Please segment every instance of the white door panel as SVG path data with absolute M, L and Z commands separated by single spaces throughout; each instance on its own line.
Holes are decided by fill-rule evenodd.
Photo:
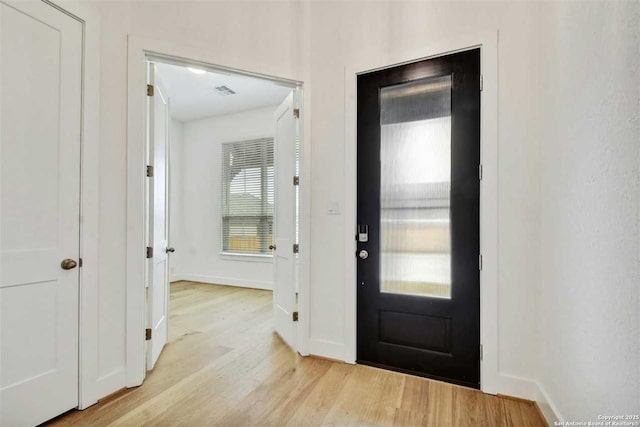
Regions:
M 150 64 L 149 75 L 150 80 L 154 86 L 154 96 L 149 98 L 149 132 L 150 138 L 149 157 L 153 166 L 153 177 L 149 185 L 150 208 L 149 222 L 150 240 L 153 248 L 153 256 L 150 261 L 150 265 L 148 293 L 148 324 L 152 331 L 152 337 L 147 350 L 147 370 L 153 369 L 167 340 L 168 332 L 168 309 L 169 279 L 168 256 L 166 251 L 168 246 L 168 178 L 169 106 L 167 95 L 158 76 L 155 64 Z
M 296 258 L 292 248 L 296 238 L 296 193 L 292 180 L 296 172 L 296 119 L 294 115 L 294 93 L 292 92 L 277 109 L 274 116 L 275 120 L 275 134 L 274 145 L 276 178 L 274 240 L 276 248 L 274 252 L 273 309 L 274 317 L 274 329 L 290 347 L 296 350 L 296 335 L 295 324 L 292 317 L 295 310 L 295 296 L 296 292 L 295 269 Z
M 79 262 L 79 192 L 81 115 L 82 24 L 44 2 L 0 2 L 0 327 L 0 426 L 36 425 L 78 405 L 78 268 L 63 270 L 60 264 L 65 257 Z

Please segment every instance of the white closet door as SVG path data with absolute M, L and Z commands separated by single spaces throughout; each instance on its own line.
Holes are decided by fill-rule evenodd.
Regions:
M 78 373 L 79 211 L 81 116 L 82 29 L 81 23 L 44 2 L 1 2 L 0 7 L 0 342 L 0 426 L 35 425 L 78 406 Z M 67 258 L 66 269 L 60 264 Z

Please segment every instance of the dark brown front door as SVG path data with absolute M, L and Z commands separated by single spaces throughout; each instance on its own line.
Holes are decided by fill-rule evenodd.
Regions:
M 476 49 L 360 75 L 357 81 L 358 241 L 357 362 L 405 371 L 479 388 L 479 268 L 480 50 Z

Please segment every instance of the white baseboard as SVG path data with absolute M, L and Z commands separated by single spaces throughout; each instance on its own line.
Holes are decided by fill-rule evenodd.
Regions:
M 223 277 L 192 274 L 177 274 L 171 275 L 170 279 L 172 282 L 181 280 L 198 282 L 202 283 L 223 285 L 258 289 L 271 290 L 273 289 L 272 281 L 257 281 Z
M 551 399 L 546 391 L 542 385 L 536 380 L 537 392 L 537 398 L 534 400 L 537 402 L 540 409 L 547 422 L 552 427 L 556 421 L 560 422 L 564 422 L 564 419 L 559 412 L 557 407 Z
M 171 274 L 170 277 L 170 282 L 175 282 L 185 280 L 181 274 Z
M 529 400 L 535 400 L 537 396 L 537 386 L 534 380 L 529 379 L 507 374 L 498 374 L 497 387 L 497 393 Z
M 498 377 L 498 393 L 529 400 L 536 402 L 546 421 L 550 426 L 554 426 L 554 422 L 563 420 L 558 411 L 556 406 L 549 397 L 545 390 L 538 381 L 511 375 L 501 374 Z
M 319 339 L 309 339 L 309 354 L 326 358 L 337 360 L 345 360 L 345 349 L 342 343 Z

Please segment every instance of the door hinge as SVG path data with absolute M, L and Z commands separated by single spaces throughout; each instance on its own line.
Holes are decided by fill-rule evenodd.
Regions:
M 147 96 L 154 96 L 154 86 L 150 84 L 147 84 Z
M 484 90 L 483 89 L 483 77 L 484 76 L 480 75 L 480 91 Z
M 152 258 L 153 256 L 153 248 L 151 247 L 146 247 L 146 258 Z
M 300 110 L 298 108 L 294 108 L 296 109 L 293 109 L 293 116 L 297 119 L 299 119 L 300 115 Z
M 78 266 L 81 268 L 83 265 L 83 259 L 81 258 L 79 258 Z
M 298 321 L 298 311 L 294 311 L 292 314 L 293 321 L 296 322 Z
M 298 186 L 299 184 L 299 180 L 300 182 L 299 176 L 293 176 L 293 184 L 294 186 Z
M 294 245 L 293 243 L 293 253 L 295 254 L 299 253 L 299 244 L 295 243 Z
M 480 253 L 479 258 L 479 270 L 482 271 L 483 267 L 483 257 Z
M 480 353 L 479 351 L 480 360 L 483 360 L 483 346 L 484 345 L 480 344 Z
M 148 328 L 146 329 L 145 330 L 145 340 L 151 340 L 152 336 L 152 329 Z
M 479 166 L 479 179 L 482 180 L 483 178 L 483 167 L 481 163 Z
M 146 168 L 146 176 L 149 177 L 153 177 L 154 173 L 154 169 L 152 165 L 147 165 Z

